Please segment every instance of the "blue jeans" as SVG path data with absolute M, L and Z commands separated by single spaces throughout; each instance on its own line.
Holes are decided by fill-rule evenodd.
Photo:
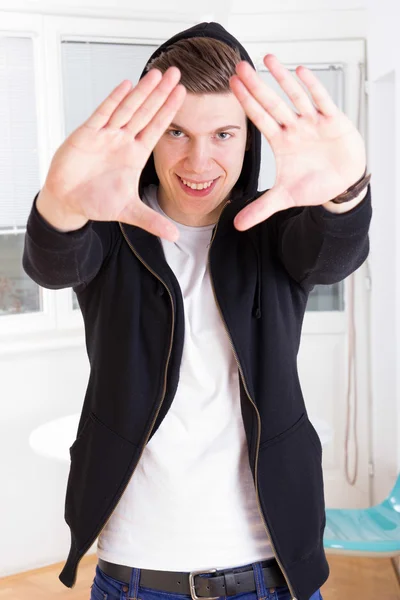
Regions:
M 91 593 L 90 600 L 191 600 L 191 596 L 186 594 L 166 592 L 149 588 L 139 585 L 140 573 L 140 568 L 133 568 L 129 585 L 122 581 L 117 580 L 104 573 L 97 563 L 94 579 L 91 588 Z M 266 589 L 262 569 L 262 562 L 252 563 L 257 590 L 249 592 L 245 592 L 231 596 L 221 596 L 219 600 L 291 600 L 291 596 L 287 586 Z M 319 590 L 318 589 L 309 600 L 323 600 Z M 201 577 L 206 577 L 211 576 L 202 574 Z

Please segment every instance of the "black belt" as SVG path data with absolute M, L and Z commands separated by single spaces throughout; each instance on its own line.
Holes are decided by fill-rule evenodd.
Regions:
M 208 599 L 234 595 L 244 592 L 256 591 L 256 586 L 254 578 L 254 572 L 252 566 L 238 567 L 220 570 L 214 569 L 202 571 L 183 572 L 140 569 L 140 578 L 139 585 L 153 589 L 174 593 L 191 595 L 194 600 L 208 598 Z M 266 588 L 286 586 L 286 581 L 274 557 L 262 562 L 264 578 Z M 98 565 L 102 571 L 113 578 L 129 584 L 131 579 L 132 567 L 117 564 L 105 561 L 99 558 Z M 196 577 L 198 574 L 215 574 L 210 577 Z

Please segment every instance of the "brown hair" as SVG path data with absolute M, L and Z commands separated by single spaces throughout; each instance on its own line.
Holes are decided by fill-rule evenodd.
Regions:
M 188 92 L 196 94 L 231 92 L 229 85 L 229 78 L 235 74 L 235 65 L 242 60 L 238 49 L 234 49 L 227 44 L 214 38 L 204 37 L 196 37 L 177 41 L 148 63 L 146 70 L 157 68 L 163 73 L 171 66 L 178 67 L 181 72 L 180 83 L 184 85 Z
M 172 66 L 178 67 L 181 73 L 180 83 L 186 88 L 187 92 L 195 94 L 226 93 L 233 93 L 229 85 L 229 78 L 235 74 L 235 65 L 242 60 L 238 48 L 233 48 L 224 42 L 208 37 L 195 37 L 179 40 L 174 43 L 147 64 L 146 71 L 152 68 L 157 68 L 163 73 Z M 248 149 L 250 142 L 250 130 L 247 126 L 248 135 L 246 149 Z

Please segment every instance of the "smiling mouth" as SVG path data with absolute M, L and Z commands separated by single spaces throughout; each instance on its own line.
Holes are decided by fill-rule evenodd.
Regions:
M 197 184 L 195 188 L 193 188 L 185 184 L 183 180 L 180 176 L 176 174 L 180 187 L 184 193 L 188 196 L 200 198 L 210 195 L 214 190 L 220 178 L 220 177 L 215 178 L 217 179 L 212 180 L 211 184 L 207 187 L 197 189 Z
M 199 190 L 199 191 L 210 188 L 219 177 L 215 178 L 214 179 L 202 182 L 192 182 L 178 175 L 177 175 L 180 180 L 184 186 L 188 187 L 188 188 L 196 191 Z

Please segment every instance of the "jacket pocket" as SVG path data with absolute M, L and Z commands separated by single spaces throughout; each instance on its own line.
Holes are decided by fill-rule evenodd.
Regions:
M 288 429 L 271 440 L 267 441 L 260 447 L 258 465 L 258 480 L 260 501 L 266 517 L 269 531 L 285 566 L 303 560 L 314 552 L 322 542 L 323 527 L 325 520 L 324 486 L 320 452 L 311 430 L 306 413 L 305 413 Z
M 285 430 L 277 435 L 268 439 L 264 440 L 260 445 L 260 451 L 269 446 L 273 444 L 279 443 L 283 441 L 287 437 L 293 434 L 298 428 L 302 426 L 303 423 L 306 419 L 306 413 L 304 412 L 295 423 Z
M 105 523 L 108 513 L 128 475 L 139 449 L 133 444 L 112 430 L 100 420 L 92 411 L 88 417 L 79 435 L 70 448 L 71 461 L 65 500 L 65 519 L 71 530 L 72 536 L 78 549 L 83 549 L 99 528 Z

